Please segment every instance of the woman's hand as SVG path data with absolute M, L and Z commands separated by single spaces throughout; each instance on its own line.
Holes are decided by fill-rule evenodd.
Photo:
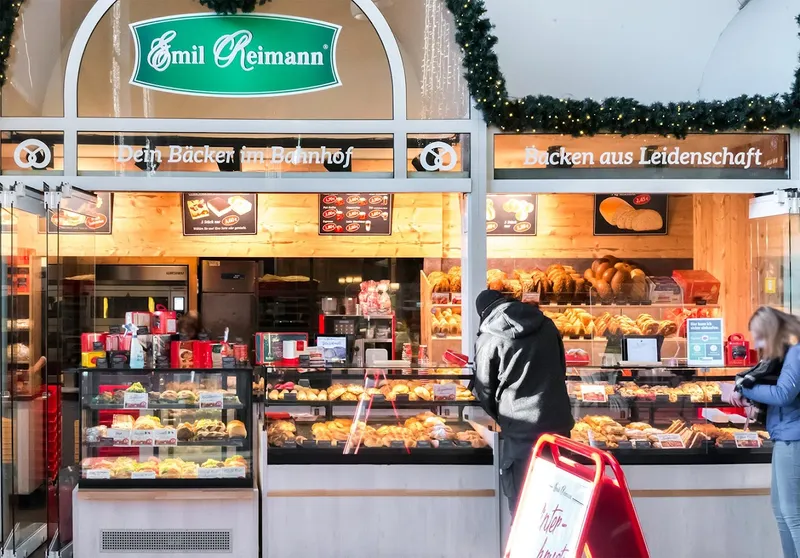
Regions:
M 746 407 L 749 403 L 743 396 L 740 392 L 734 392 L 731 394 L 730 401 L 731 405 L 738 407 Z

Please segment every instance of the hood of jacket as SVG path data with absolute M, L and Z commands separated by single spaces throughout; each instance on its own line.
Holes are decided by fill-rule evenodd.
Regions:
M 479 329 L 480 333 L 486 333 L 510 339 L 518 339 L 527 337 L 532 335 L 540 329 L 544 321 L 545 317 L 539 308 L 516 301 L 511 301 L 496 305 L 482 322 Z

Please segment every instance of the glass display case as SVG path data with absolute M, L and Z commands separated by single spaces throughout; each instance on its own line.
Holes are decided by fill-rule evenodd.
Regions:
M 266 397 L 268 456 L 269 464 L 469 464 L 492 465 L 494 456 L 487 440 L 471 425 L 469 409 L 480 407 L 469 388 L 472 377 L 471 368 L 420 367 L 392 369 L 338 368 L 297 368 L 265 367 L 267 393 Z
M 82 411 L 81 416 L 81 488 L 244 488 L 253 486 L 252 403 L 253 370 L 248 368 L 180 370 L 92 369 L 79 370 Z
M 747 418 L 742 409 L 733 408 L 722 400 L 723 384 L 733 383 L 735 374 L 743 369 L 728 368 L 704 370 L 680 368 L 631 369 L 584 368 L 571 370 L 567 385 L 576 423 L 571 434 L 572 439 L 611 451 L 622 465 L 658 464 L 662 465 L 744 463 L 768 463 L 771 458 L 772 443 L 763 423 Z

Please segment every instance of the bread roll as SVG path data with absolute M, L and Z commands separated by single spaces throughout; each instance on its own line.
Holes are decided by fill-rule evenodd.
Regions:
M 623 270 L 619 270 L 615 272 L 610 283 L 613 293 L 618 296 L 624 294 L 623 290 L 626 282 L 629 281 L 630 277 L 629 273 Z
M 599 279 L 603 277 L 603 275 L 608 269 L 612 268 L 611 264 L 607 261 L 605 261 L 600 264 L 595 271 L 595 277 Z
M 613 292 L 609 283 L 603 279 L 599 279 L 594 282 L 594 287 L 598 294 L 601 300 L 609 300 L 612 296 Z
M 602 280 L 607 282 L 610 283 L 614 277 L 616 275 L 617 271 L 614 267 L 610 267 L 603 272 L 602 275 L 598 275 L 598 278 L 602 279 Z
M 246 438 L 247 432 L 245 426 L 243 422 L 238 420 L 232 420 L 227 424 L 227 429 L 228 437 L 233 438 Z

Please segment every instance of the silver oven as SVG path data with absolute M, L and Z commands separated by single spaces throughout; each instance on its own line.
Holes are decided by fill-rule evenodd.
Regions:
M 168 265 L 96 265 L 94 301 L 95 331 L 107 331 L 110 326 L 124 324 L 125 313 L 134 311 L 151 312 L 161 307 L 183 314 L 188 310 L 188 266 Z

